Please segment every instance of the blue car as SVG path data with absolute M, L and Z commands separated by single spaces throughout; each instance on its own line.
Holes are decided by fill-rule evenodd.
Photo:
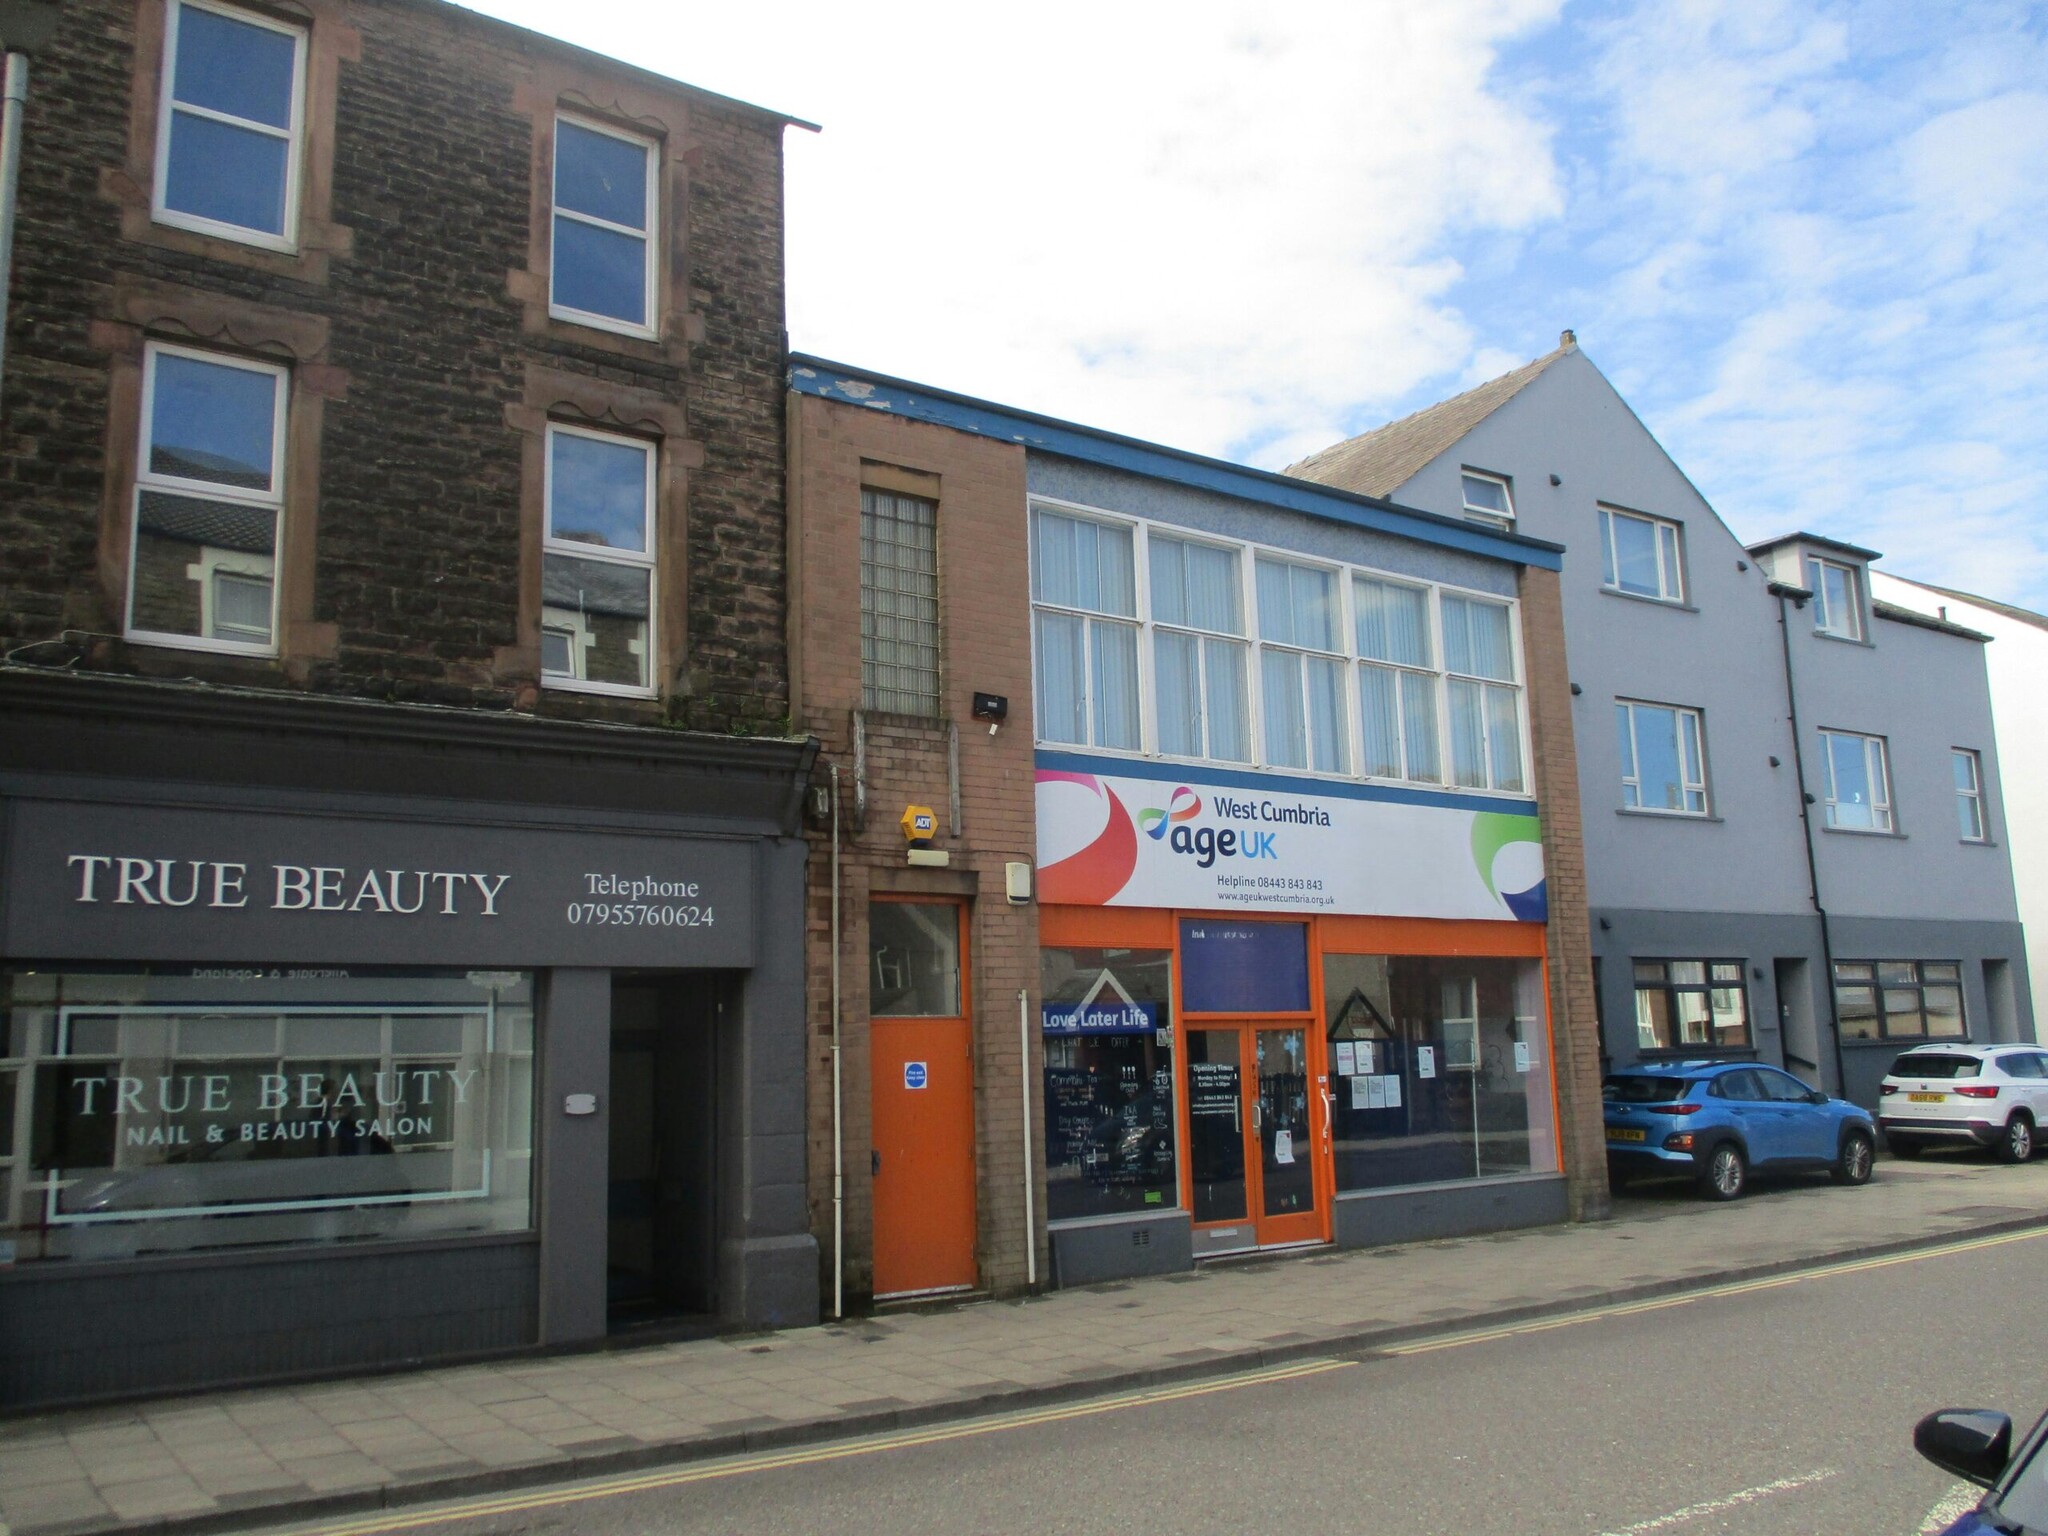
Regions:
M 1781 1070 L 1753 1063 L 1703 1060 L 1646 1064 L 1612 1071 L 1604 1080 L 1605 1135 L 1610 1178 L 1617 1189 L 1633 1177 L 1691 1174 L 1706 1197 L 1732 1201 L 1744 1191 L 1752 1171 L 1829 1170 L 1837 1182 L 1860 1186 L 1873 1172 L 1876 1131 L 1871 1115 L 1854 1104 L 1827 1096 Z

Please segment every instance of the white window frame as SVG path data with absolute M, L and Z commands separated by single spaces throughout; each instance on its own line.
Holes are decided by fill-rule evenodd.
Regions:
M 1029 497 L 1030 515 L 1041 512 L 1130 531 L 1132 538 L 1134 618 L 1047 602 L 1038 597 L 1037 535 L 1032 533 L 1032 676 L 1035 691 L 1040 674 L 1038 613 L 1055 614 L 1093 624 L 1125 625 L 1138 633 L 1140 747 L 1131 749 L 1037 737 L 1042 749 L 1202 763 L 1237 771 L 1255 771 L 1336 782 L 1432 787 L 1463 795 L 1526 802 L 1536 797 L 1520 602 L 1501 593 L 1419 579 L 1412 575 L 1344 562 L 1329 562 L 1259 542 L 1222 539 L 1176 523 L 1158 523 L 1048 496 Z M 1260 559 L 1335 571 L 1339 591 L 1341 652 L 1326 653 L 1345 663 L 1348 678 L 1365 665 L 1425 677 L 1432 686 L 1431 715 L 1437 731 L 1438 776 L 1429 780 L 1364 773 L 1363 712 L 1353 681 L 1345 703 L 1348 771 L 1340 773 L 1273 765 L 1264 761 L 1263 689 L 1257 676 L 1248 677 L 1252 760 L 1197 758 L 1163 752 L 1158 745 L 1153 637 L 1157 629 L 1204 636 L 1212 632 L 1156 622 L 1152 603 L 1150 539 L 1154 533 L 1177 541 L 1237 550 L 1246 633 L 1221 637 L 1246 645 L 1249 670 L 1262 643 L 1287 651 L 1301 648 L 1257 640 L 1256 562 Z M 1511 691 L 1515 696 L 1522 790 L 1462 786 L 1452 783 L 1449 684 L 1454 679 Z M 1357 646 L 1354 581 L 1361 578 L 1425 593 L 1431 664 L 1420 668 L 1362 657 Z M 1451 672 L 1445 662 L 1442 604 L 1446 597 L 1482 602 L 1507 610 L 1512 681 Z M 1091 737 L 1095 730 L 1093 627 L 1087 631 L 1083 704 Z M 1482 748 L 1492 780 L 1491 721 L 1483 723 Z M 1404 771 L 1408 743 L 1402 744 Z
M 1146 755 L 1152 736 L 1148 674 L 1146 549 L 1140 523 L 1075 504 L 1035 496 L 1028 501 L 1029 589 L 1032 604 L 1031 651 L 1035 730 L 1043 717 L 1037 693 L 1040 676 L 1039 613 L 1047 613 L 1081 622 L 1083 657 L 1081 707 L 1087 740 L 1077 743 L 1040 736 L 1037 743 L 1049 750 L 1080 750 L 1130 756 Z M 1133 569 L 1132 614 L 1128 616 L 1052 602 L 1039 597 L 1037 517 L 1041 511 L 1072 521 L 1091 523 L 1130 534 Z M 1118 626 L 1131 632 L 1135 670 L 1134 691 L 1137 710 L 1137 743 L 1129 748 L 1095 742 L 1097 726 L 1095 692 L 1097 630 L 1104 626 Z
M 1259 725 L 1253 753 L 1260 765 L 1284 772 L 1319 773 L 1335 777 L 1348 777 L 1353 759 L 1350 696 L 1354 687 L 1351 664 L 1342 634 L 1348 614 L 1344 590 L 1351 579 L 1345 570 L 1312 560 L 1290 559 L 1265 551 L 1251 551 L 1249 628 L 1252 638 L 1255 703 L 1251 707 Z M 1257 568 L 1260 563 L 1314 572 L 1326 577 L 1332 585 L 1331 624 L 1338 633 L 1338 649 L 1331 650 L 1263 638 L 1262 614 L 1258 602 Z M 1264 658 L 1268 652 L 1295 658 L 1295 687 L 1302 713 L 1304 750 L 1307 761 L 1305 765 L 1278 764 L 1268 760 Z M 1341 716 L 1335 745 L 1339 766 L 1333 770 L 1313 767 L 1318 745 L 1313 718 L 1309 680 L 1311 658 L 1332 664 L 1338 677 L 1338 705 Z
M 658 337 L 660 324 L 656 231 L 662 227 L 659 188 L 660 142 L 575 113 L 557 112 L 552 143 L 549 194 L 549 313 L 552 318 L 628 336 L 650 339 Z M 554 296 L 557 272 L 555 222 L 563 218 L 616 234 L 639 238 L 643 243 L 643 310 L 647 319 L 642 325 L 559 303 Z M 636 230 L 558 205 L 560 127 L 565 120 L 580 129 L 631 144 L 644 151 L 646 170 L 645 206 L 648 223 L 646 230 Z
M 1516 519 L 1511 477 L 1493 472 L 1469 467 L 1461 467 L 1461 502 L 1464 515 L 1468 520 L 1479 521 L 1500 528 L 1512 527 Z M 1466 482 L 1475 480 L 1497 486 L 1508 509 L 1504 514 L 1492 508 L 1475 504 L 1466 493 Z
M 1439 587 L 1435 607 L 1437 655 L 1443 681 L 1440 693 L 1440 764 L 1446 786 L 1457 793 L 1493 793 L 1533 798 L 1528 708 L 1518 602 L 1487 593 Z M 1452 670 L 1443 636 L 1447 626 L 1441 613 L 1446 597 L 1506 609 L 1511 680 Z M 1451 713 L 1451 683 L 1467 682 L 1481 687 L 1481 754 L 1489 782 L 1484 787 L 1457 783 Z M 1488 690 L 1505 689 L 1514 695 L 1520 789 L 1503 789 L 1494 783 L 1494 725 L 1490 712 L 1483 706 Z
M 170 0 L 165 31 L 152 186 L 152 217 L 155 222 L 281 252 L 297 254 L 305 133 L 307 30 L 258 13 L 204 0 Z M 204 10 L 230 20 L 289 36 L 294 40 L 291 128 L 282 133 L 273 126 L 190 104 L 177 104 L 176 110 L 287 142 L 282 233 L 278 235 L 170 208 L 166 205 L 179 25 L 184 9 Z
M 1143 525 L 1136 550 L 1142 562 L 1136 576 L 1142 592 L 1139 608 L 1147 616 L 1141 640 L 1141 716 L 1157 755 L 1178 760 L 1209 762 L 1240 768 L 1258 767 L 1262 756 L 1263 722 L 1257 679 L 1253 675 L 1253 626 L 1255 594 L 1250 591 L 1252 550 L 1248 545 L 1221 540 L 1170 525 Z M 1153 601 L 1151 544 L 1154 537 L 1177 544 L 1229 553 L 1235 563 L 1241 631 L 1213 630 L 1186 623 L 1168 623 L 1158 619 Z M 1159 742 L 1156 643 L 1160 633 L 1193 639 L 1197 666 L 1196 681 L 1200 709 L 1199 732 L 1202 750 L 1193 754 L 1167 751 Z M 1219 757 L 1210 752 L 1209 641 L 1238 648 L 1243 663 L 1245 754 L 1242 758 Z
M 1959 839 L 1968 843 L 1986 843 L 1991 841 L 1982 767 L 1982 754 L 1975 749 L 1951 748 L 1952 772 L 1957 763 L 1966 763 L 1970 771 L 1970 786 L 1966 789 L 1958 784 L 1956 791 L 1959 813 L 1967 808 L 1976 828 L 1974 834 L 1962 830 L 1959 815 Z
M 1712 804 L 1707 785 L 1707 766 L 1703 712 L 1699 709 L 1653 701 L 1616 698 L 1616 707 L 1627 714 L 1629 758 L 1620 765 L 1625 809 L 1635 812 L 1676 817 L 1706 818 L 1712 815 Z M 1700 803 L 1679 808 L 1650 805 L 1644 802 L 1640 771 L 1641 758 L 1637 714 L 1638 710 L 1654 710 L 1672 713 L 1677 734 L 1673 743 L 1679 765 L 1681 793 L 1689 802 L 1696 793 Z M 1686 744 L 1683 737 L 1689 725 L 1691 733 L 1691 747 L 1698 766 L 1698 776 L 1695 780 L 1687 771 Z
M 135 481 L 129 500 L 129 544 L 123 637 L 152 646 L 265 657 L 278 655 L 279 595 L 276 573 L 284 552 L 285 450 L 289 401 L 289 371 L 281 365 L 153 340 L 145 345 Z M 268 509 L 273 515 L 270 640 L 258 642 L 156 631 L 138 627 L 134 620 L 137 563 L 141 541 L 140 516 L 142 495 L 147 491 Z M 264 492 L 150 471 L 158 357 L 183 357 L 211 365 L 271 376 L 274 381 L 270 492 Z M 212 551 L 186 570 L 200 588 L 201 630 L 212 629 L 212 580 L 216 566 L 249 577 L 258 574 L 258 557 L 244 551 Z
M 549 555 L 643 569 L 648 572 L 648 614 L 643 659 L 648 683 L 639 686 L 588 680 L 584 675 L 587 652 L 596 637 L 581 614 L 573 614 L 574 626 L 570 631 L 572 664 L 577 676 L 541 671 L 540 681 L 543 688 L 633 698 L 650 698 L 658 696 L 661 670 L 659 557 L 661 533 L 657 495 L 660 444 L 648 439 L 549 421 L 544 441 L 544 487 L 542 511 L 543 565 Z M 555 538 L 552 531 L 554 440 L 560 434 L 607 443 L 627 445 L 644 453 L 645 473 L 643 488 L 647 548 L 644 553 Z M 542 606 L 541 628 L 567 629 L 573 611 Z
M 1346 574 L 1344 598 L 1347 624 L 1347 648 L 1360 675 L 1369 669 L 1386 672 L 1395 678 L 1395 719 L 1401 763 L 1399 772 L 1391 777 L 1363 771 L 1367 760 L 1364 743 L 1365 715 L 1363 694 L 1357 699 L 1354 761 L 1361 766 L 1360 777 L 1388 782 L 1439 785 L 1447 783 L 1447 703 L 1442 650 L 1442 626 L 1438 590 L 1428 585 L 1355 568 Z M 1430 662 L 1425 667 L 1364 656 L 1357 645 L 1356 583 L 1360 578 L 1421 593 L 1424 601 L 1424 619 Z M 1409 744 L 1403 697 L 1406 676 L 1425 678 L 1431 694 L 1430 716 L 1435 729 L 1435 775 L 1421 778 L 1409 774 Z
M 1824 781 L 1824 823 L 1829 830 L 1865 835 L 1891 835 L 1897 832 L 1886 738 L 1847 730 L 1821 729 Z M 1840 802 L 1835 778 L 1833 752 L 1829 742 L 1835 739 L 1861 743 L 1864 755 L 1866 777 L 1872 785 L 1870 808 L 1873 825 L 1869 827 L 1845 826 L 1839 820 Z
M 1813 595 L 1815 633 L 1831 638 L 1860 642 L 1866 637 L 1863 610 L 1864 586 L 1859 567 L 1851 563 L 1831 559 L 1809 552 L 1804 558 L 1804 573 Z M 1843 574 L 1848 591 L 1848 611 L 1846 615 L 1837 615 L 1830 604 L 1825 589 L 1825 574 L 1828 570 Z
M 1681 605 L 1687 602 L 1683 525 L 1677 521 L 1607 504 L 1599 504 L 1598 509 L 1603 559 L 1602 590 L 1639 600 Z M 1634 592 L 1620 585 L 1618 552 L 1614 535 L 1614 519 L 1625 519 L 1650 526 L 1653 532 L 1657 556 L 1659 590 L 1655 594 Z

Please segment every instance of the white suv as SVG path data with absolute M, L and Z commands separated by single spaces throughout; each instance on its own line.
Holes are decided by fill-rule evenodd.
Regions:
M 1995 1149 L 2001 1160 L 2021 1164 L 2033 1155 L 2037 1126 L 2048 1117 L 2048 1052 L 2038 1046 L 1944 1044 L 1918 1047 L 1897 1057 L 1881 1086 L 1878 1122 L 1893 1153 L 1915 1157 L 1928 1143 L 1969 1141 Z

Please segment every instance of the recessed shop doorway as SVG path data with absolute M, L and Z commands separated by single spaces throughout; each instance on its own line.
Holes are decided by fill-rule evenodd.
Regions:
M 608 1321 L 612 1332 L 687 1325 L 715 1311 L 715 1043 L 722 984 L 716 976 L 623 976 L 614 981 L 611 1020 L 608 1222 Z
M 1305 1023 L 1194 1023 L 1187 1028 L 1186 1093 L 1193 1224 L 1198 1255 L 1327 1241 L 1328 1224 L 1317 1170 L 1326 1153 L 1327 1106 L 1320 1104 L 1309 1061 L 1310 1033 Z

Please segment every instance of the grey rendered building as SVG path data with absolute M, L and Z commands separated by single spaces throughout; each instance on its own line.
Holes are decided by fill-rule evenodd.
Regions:
M 1556 350 L 1471 391 L 1309 457 L 1288 472 L 1427 509 L 1492 521 L 1568 546 L 1562 601 L 1575 711 L 1590 911 L 1605 1050 L 1615 1065 L 1662 1056 L 1753 1055 L 1868 1105 L 1899 1045 L 1929 1038 L 2032 1039 L 2024 944 L 2007 852 L 1982 634 L 1870 598 L 1868 550 L 1804 534 L 1745 549 L 1567 332 Z

